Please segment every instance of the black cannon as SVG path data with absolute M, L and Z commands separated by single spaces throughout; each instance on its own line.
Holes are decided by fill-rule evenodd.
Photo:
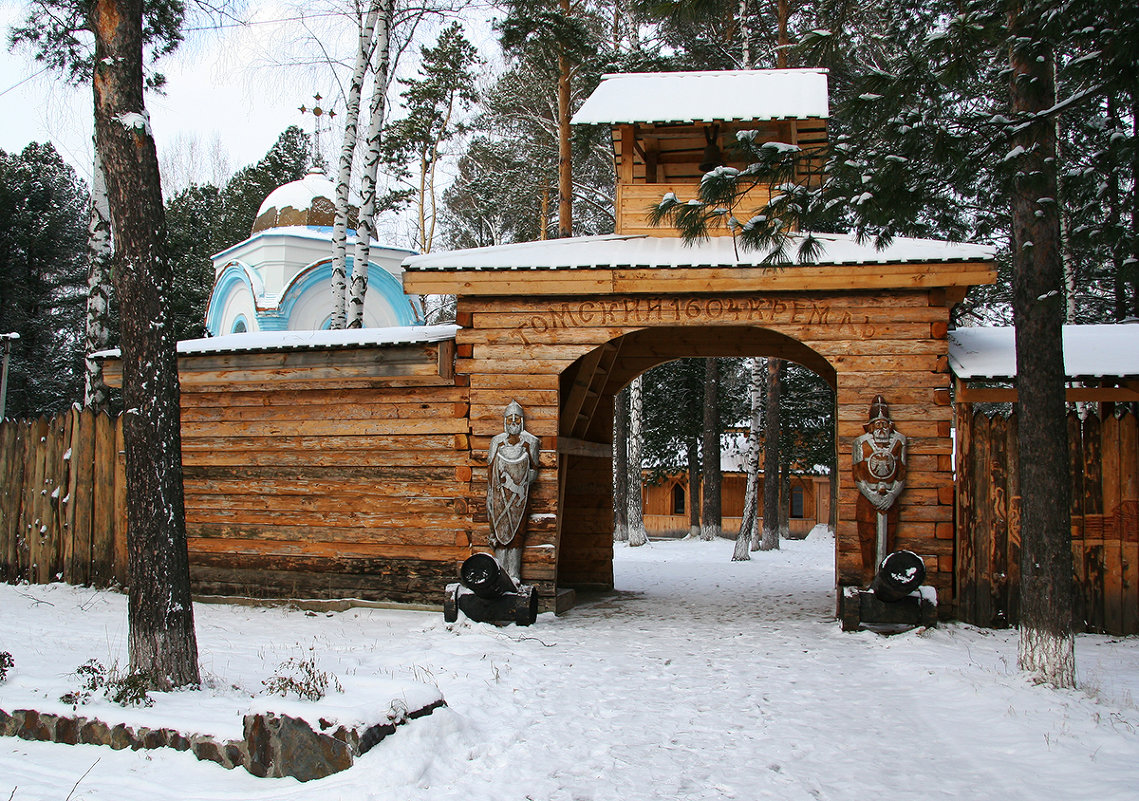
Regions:
M 538 597 L 532 586 L 516 583 L 491 554 L 477 553 L 465 560 L 460 569 L 460 583 L 447 584 L 444 601 L 444 617 L 446 622 L 456 622 L 460 610 L 473 621 L 495 623 L 514 623 L 525 626 L 535 623 L 538 611 Z
M 922 585 L 926 577 L 925 565 L 921 557 L 911 551 L 900 550 L 888 554 L 882 561 L 869 590 L 861 590 L 856 587 L 844 587 L 840 599 L 840 612 L 844 631 L 866 629 L 883 633 L 896 633 L 920 626 L 934 626 L 937 620 L 936 594 L 929 588 L 923 592 Z

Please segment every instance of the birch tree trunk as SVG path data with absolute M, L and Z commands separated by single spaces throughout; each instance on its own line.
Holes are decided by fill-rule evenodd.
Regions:
M 358 129 L 360 105 L 364 82 L 374 47 L 373 37 L 380 7 L 380 0 L 371 0 L 366 16 L 361 20 L 355 66 L 350 82 L 346 103 L 344 136 L 340 154 L 335 193 L 335 214 L 333 230 L 333 242 L 334 254 L 330 287 L 332 299 L 331 328 L 342 329 L 346 326 L 347 264 L 347 235 L 350 189 L 355 149 L 358 142 Z
M 98 412 L 107 411 L 109 407 L 109 391 L 104 381 L 102 361 L 90 358 L 91 354 L 106 348 L 110 340 L 110 293 L 112 248 L 110 214 L 104 171 L 99 148 L 96 142 L 94 159 L 87 246 L 88 266 L 88 287 L 84 346 L 85 364 L 85 381 L 84 406 Z
M 739 0 L 737 9 L 739 29 L 741 40 L 741 65 L 743 69 L 752 69 L 754 66 L 751 49 L 751 28 L 748 13 L 748 0 Z
M 614 489 L 613 509 L 614 513 L 614 542 L 627 542 L 629 536 L 628 527 L 629 464 L 628 455 L 628 388 L 619 392 L 614 399 L 613 453 Z
M 1012 234 L 1014 278 L 1014 314 L 1018 386 L 1018 446 L 1021 477 L 1021 598 L 1018 661 L 1020 668 L 1057 687 L 1076 686 L 1073 621 L 1073 572 L 1070 528 L 1068 454 L 1065 413 L 1065 377 L 1062 342 L 1064 310 L 1063 277 L 1057 204 L 1056 126 L 1054 118 L 1041 113 L 1055 106 L 1054 54 L 1043 32 L 1045 8 L 1027 0 L 1010 4 L 1009 19 L 1011 106 L 1016 127 L 1013 134 Z
M 643 520 L 642 461 L 643 376 L 639 376 L 630 384 L 628 470 L 628 542 L 631 547 L 636 547 L 646 544 L 647 538 Z
M 704 405 L 704 427 L 702 440 L 703 464 L 703 493 L 701 539 L 707 541 L 713 541 L 722 534 L 721 488 L 721 457 L 718 403 L 718 361 L 709 357 L 705 362 Z
M 764 439 L 764 496 L 762 532 L 758 549 L 763 551 L 780 549 L 778 529 L 779 505 L 779 444 L 781 436 L 779 418 L 780 388 L 779 374 L 782 362 L 778 359 L 770 358 L 767 363 L 767 383 L 765 421 L 766 427 Z
M 189 576 L 182 476 L 179 403 L 180 399 L 175 342 L 168 323 L 172 267 L 165 251 L 165 217 L 155 145 L 143 99 L 142 0 L 96 0 L 92 12 L 95 36 L 93 89 L 96 135 L 103 161 L 115 245 L 114 280 L 121 311 L 121 338 L 124 405 L 123 428 L 126 469 L 129 567 L 128 646 L 131 671 L 146 675 L 149 685 L 158 689 L 200 684 Z
M 747 477 L 741 522 L 732 559 L 734 561 L 743 561 L 750 560 L 749 550 L 755 531 L 758 506 L 759 463 L 760 449 L 760 428 L 762 421 L 762 392 L 763 372 L 758 358 L 752 358 L 750 366 L 750 378 L 748 387 L 751 415 L 746 460 L 746 473 Z
M 367 286 L 370 243 L 375 233 L 375 221 L 377 202 L 376 184 L 380 158 L 380 146 L 386 107 L 386 97 L 390 76 L 390 45 L 394 0 L 381 0 L 381 7 L 376 25 L 376 59 L 374 85 L 369 111 L 370 116 L 361 184 L 361 206 L 359 211 L 349 298 L 346 304 L 347 328 L 359 328 L 363 326 L 363 315 Z

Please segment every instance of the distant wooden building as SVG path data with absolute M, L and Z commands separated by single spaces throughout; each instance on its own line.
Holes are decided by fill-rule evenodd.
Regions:
M 686 472 L 676 472 L 655 483 L 645 483 L 642 489 L 642 498 L 645 528 L 650 537 L 673 537 L 687 535 L 690 518 L 688 476 Z M 791 478 L 788 521 L 790 537 L 803 539 L 816 524 L 830 524 L 830 476 L 795 474 Z M 736 536 L 742 519 L 747 474 L 737 470 L 723 471 L 721 489 L 722 523 L 724 536 Z M 764 479 L 761 475 L 759 492 L 762 500 Z M 762 526 L 762 506 L 761 502 L 759 520 Z

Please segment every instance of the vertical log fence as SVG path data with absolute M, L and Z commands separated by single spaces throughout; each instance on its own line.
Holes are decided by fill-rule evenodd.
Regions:
M 1067 419 L 1070 468 L 1070 504 L 1075 595 L 1075 630 L 1121 635 L 1139 634 L 1139 425 L 1134 414 L 1079 417 L 1073 412 Z M 957 617 L 963 621 L 986 627 L 1002 627 L 1017 624 L 1019 603 L 1020 515 L 1019 473 L 1016 456 L 1017 418 L 972 413 L 969 405 L 962 405 L 957 418 Z
M 0 580 L 10 582 L 46 583 L 56 581 L 101 587 L 127 584 L 125 497 L 120 420 L 88 410 L 73 409 L 55 416 L 23 421 L 7 420 L 0 423 Z

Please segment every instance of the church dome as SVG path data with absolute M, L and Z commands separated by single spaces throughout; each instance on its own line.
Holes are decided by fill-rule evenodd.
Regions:
M 253 234 L 267 229 L 291 226 L 333 226 L 335 219 L 335 185 L 321 172 L 314 167 L 306 176 L 299 180 L 288 183 L 271 192 L 260 206 L 252 228 Z M 349 227 L 354 228 L 355 208 L 349 208 Z

